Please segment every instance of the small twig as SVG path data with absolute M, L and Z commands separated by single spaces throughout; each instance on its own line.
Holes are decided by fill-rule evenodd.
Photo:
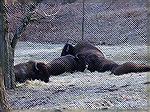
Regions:
M 38 3 L 32 4 L 30 5 L 29 10 L 30 11 L 22 20 L 22 22 L 20 26 L 18 27 L 20 28 L 16 28 L 16 31 L 13 38 L 11 43 L 11 47 L 14 49 L 17 43 L 17 42 L 21 35 L 25 30 L 27 26 L 30 22 L 32 16 L 36 7 L 40 2 L 36 2 Z M 42 3 L 42 0 L 41 1 Z
M 47 14 L 45 11 L 41 10 L 43 12 L 44 16 L 40 13 L 38 11 L 38 9 L 34 11 L 37 13 L 44 17 L 50 17 L 55 15 L 58 14 L 58 13 L 62 8 L 61 4 L 60 7 L 55 13 Z M 56 9 L 54 9 L 50 12 L 52 12 Z

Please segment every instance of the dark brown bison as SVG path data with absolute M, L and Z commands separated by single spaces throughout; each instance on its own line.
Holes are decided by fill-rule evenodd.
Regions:
M 79 41 L 75 46 L 71 46 L 73 45 L 67 43 L 64 47 L 62 51 L 61 55 L 71 54 L 71 55 L 79 57 L 79 59 L 82 63 L 83 60 L 88 66 L 88 68 L 86 68 L 92 72 L 96 71 L 101 72 L 110 71 L 116 75 L 119 75 L 134 72 L 143 72 L 150 71 L 150 66 L 147 65 L 137 64 L 130 62 L 125 63 L 121 65 L 119 65 L 111 60 L 106 59 L 104 55 L 100 50 L 90 43 L 86 41 Z
M 76 57 L 72 55 L 65 55 L 67 56 L 62 56 L 53 60 L 49 63 L 47 64 L 48 72 L 51 77 L 51 75 L 54 76 L 59 75 L 65 72 L 68 72 L 72 73 L 76 71 L 84 71 L 85 63 L 81 60 L 80 60 Z
M 150 66 L 148 65 L 140 64 L 136 64 L 132 62 L 127 62 L 125 63 L 124 63 L 120 65 L 113 70 L 112 69 L 112 74 L 116 75 L 120 75 L 129 73 L 133 72 L 136 73 L 141 72 L 145 72 L 150 71 Z
M 111 60 L 109 60 L 103 57 L 99 57 L 95 54 L 91 54 L 89 55 L 84 59 L 86 59 L 86 63 L 88 66 L 88 68 L 86 68 L 92 72 L 96 72 L 95 71 L 101 72 L 110 71 L 118 66 L 118 64 Z
M 97 48 L 90 43 L 91 42 L 85 41 L 82 41 L 78 42 L 75 46 L 71 46 L 73 45 L 66 43 L 68 44 L 64 44 L 66 45 L 64 46 L 62 51 L 61 56 L 64 56 L 68 54 L 73 55 L 74 55 L 74 56 L 78 54 L 82 54 L 86 56 L 92 54 L 96 54 L 97 56 L 104 57 L 104 54 Z
M 118 64 L 110 60 L 107 60 L 102 52 L 96 47 L 89 42 L 85 41 L 81 41 L 79 42 L 74 46 L 70 45 L 71 44 L 66 44 L 63 49 L 61 54 L 63 55 L 68 54 L 69 54 L 79 57 L 80 61 L 82 59 L 88 66 L 88 68 L 86 68 L 92 72 L 96 71 L 103 72 L 112 70 L 113 67 L 113 69 L 118 66 Z
M 111 60 L 105 59 L 104 58 L 101 62 L 101 66 L 102 64 L 101 69 L 97 69 L 97 71 L 102 72 L 108 71 L 112 71 L 114 69 L 119 66 L 118 64 Z M 98 67 L 97 66 L 97 68 L 98 68 Z
M 47 68 L 46 64 L 45 64 L 41 62 L 29 61 L 25 63 L 21 63 L 14 66 L 14 70 L 15 74 L 16 82 L 18 82 L 22 83 L 26 81 L 27 80 L 36 80 L 34 79 L 40 80 L 46 82 L 50 81 L 49 80 L 49 77 Z

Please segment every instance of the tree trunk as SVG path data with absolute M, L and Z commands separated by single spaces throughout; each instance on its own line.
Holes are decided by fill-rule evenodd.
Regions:
M 21 20 L 23 21 L 21 25 L 17 28 L 13 38 L 12 41 L 10 40 L 8 32 L 8 25 L 5 7 L 5 0 L 0 0 L 0 65 L 2 68 L 2 72 L 4 75 L 4 82 L 6 89 L 10 89 L 15 88 L 15 83 L 14 66 L 14 50 L 17 43 L 23 31 L 25 31 L 26 28 L 30 21 L 32 14 L 32 13 L 38 4 L 42 2 L 42 0 L 30 0 L 35 2 L 34 4 L 30 4 L 29 10 L 28 14 Z
M 4 0 L 0 0 L 0 65 L 2 68 L 2 72 L 4 75 L 4 79 L 5 87 L 9 89 L 12 88 L 14 88 L 15 84 L 14 79 L 15 78 L 13 72 L 13 68 L 10 67 L 13 67 L 14 64 L 13 59 L 10 58 L 13 58 L 13 54 L 10 45 L 10 40 L 8 34 L 8 23 L 6 18 L 7 18 L 5 10 Z
M 9 106 L 5 96 L 5 90 L 4 83 L 4 79 L 2 74 L 2 70 L 0 67 L 0 112 L 10 112 Z

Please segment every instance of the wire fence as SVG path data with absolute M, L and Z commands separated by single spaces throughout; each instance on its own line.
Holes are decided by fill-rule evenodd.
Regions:
M 109 45 L 117 45 L 126 43 L 131 44 L 147 44 L 147 36 L 146 38 L 147 32 L 146 28 L 147 18 L 147 11 L 145 2 L 141 2 L 132 0 L 132 3 L 128 3 L 128 2 L 124 0 L 120 2 L 116 0 L 103 0 L 99 1 L 97 0 L 93 1 L 89 0 L 83 0 L 84 4 L 77 1 L 73 3 L 62 4 L 61 0 L 57 0 L 54 2 L 46 2 L 46 1 L 37 7 L 36 12 L 33 16 L 37 21 L 31 22 L 28 26 L 26 30 L 22 35 L 21 39 L 22 41 L 43 42 L 60 43 L 64 43 L 71 39 L 72 42 L 76 42 L 82 39 L 84 33 L 84 39 L 92 42 L 98 44 L 105 43 Z M 27 12 L 24 8 L 19 8 L 23 6 L 15 5 L 10 8 L 9 12 L 10 32 L 14 33 L 14 30 L 21 21 L 18 20 Z
M 146 44 L 148 44 L 147 31 L 147 15 L 146 0 L 71 0 L 45 0 L 37 6 L 32 16 L 32 20 L 23 33 L 15 49 L 15 65 L 17 64 L 26 62 L 30 60 L 47 63 L 60 56 L 64 44 L 69 41 L 73 45 L 82 40 L 86 40 L 94 44 L 99 45 L 98 48 L 102 49 L 107 58 L 120 63 L 127 61 L 132 61 L 136 62 L 147 63 L 148 59 Z M 95 73 L 92 74 L 88 72 L 86 73 L 77 73 L 69 75 L 64 74 L 66 77 L 61 76 L 57 77 L 51 77 L 50 81 L 46 84 L 40 81 L 30 82 L 26 82 L 21 84 L 17 84 L 17 89 L 8 91 L 8 99 L 13 109 L 29 109 L 56 108 L 62 108 L 58 111 L 64 110 L 69 104 L 68 108 L 95 109 L 109 109 L 107 108 L 116 109 L 144 109 L 147 105 L 147 92 L 142 85 L 146 79 L 146 76 L 143 72 L 142 80 L 140 76 L 133 75 L 119 78 L 113 78 L 107 73 L 101 74 Z M 22 18 L 28 13 L 28 6 L 17 3 L 7 5 L 8 14 L 9 32 L 11 37 L 21 22 Z M 127 86 L 126 90 L 118 91 Z M 117 83 L 120 86 L 113 86 Z M 132 85 L 128 88 L 128 83 Z M 134 102 L 129 103 L 130 99 Z M 134 100 L 130 97 L 134 96 Z M 105 81 L 102 81 L 103 77 Z M 139 80 L 141 83 L 137 83 Z M 121 85 L 122 81 L 124 85 Z

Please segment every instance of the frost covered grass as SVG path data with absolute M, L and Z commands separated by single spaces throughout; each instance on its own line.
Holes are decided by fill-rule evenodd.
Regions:
M 12 109 L 49 109 L 67 112 L 71 109 L 79 111 L 83 109 L 90 109 L 105 110 L 112 109 L 110 110 L 123 109 L 148 109 L 148 93 L 149 89 L 147 87 L 150 81 L 148 78 L 149 74 L 148 72 L 142 73 L 132 73 L 126 74 L 119 76 L 110 75 L 110 72 L 99 73 L 97 72 L 92 73 L 87 70 L 83 72 L 76 72 L 72 74 L 70 73 L 65 73 L 58 76 L 50 76 L 48 84 L 38 80 L 32 81 L 26 81 L 25 83 L 17 84 L 17 87 L 15 91 L 13 90 L 8 91 L 8 98 L 11 105 Z M 60 56 L 60 54 L 63 44 L 54 45 L 46 43 L 45 44 L 31 43 L 24 43 L 22 42 L 18 44 L 15 55 L 15 64 L 22 62 L 25 62 L 29 60 L 34 60 L 48 62 L 55 58 Z M 122 62 L 130 61 L 138 63 L 143 63 L 147 64 L 148 55 L 147 53 L 149 52 L 147 46 L 138 46 L 124 45 L 122 46 L 96 46 L 102 50 L 102 51 L 108 59 L 111 59 L 119 63 L 124 63 Z
M 13 91 L 8 94 L 12 96 L 11 97 L 10 102 L 14 109 L 61 109 L 59 110 L 66 109 L 120 109 L 145 109 L 147 106 L 147 92 L 145 83 L 147 82 L 147 73 L 142 73 L 138 74 L 132 73 L 120 76 L 109 75 L 109 72 L 105 73 L 96 73 L 98 72 L 92 73 L 92 74 L 87 71 L 86 70 L 83 74 L 79 72 L 71 74 L 65 73 L 57 77 L 57 76 L 53 77 L 50 77 L 49 82 L 50 83 L 46 83 L 39 81 L 28 81 L 17 88 L 16 91 Z
M 15 52 L 15 64 L 22 63 L 20 62 L 25 62 L 29 60 L 33 60 L 40 61 L 48 62 L 55 58 L 59 57 L 62 49 L 64 45 L 65 44 L 55 44 L 57 45 L 46 43 L 41 43 L 23 42 L 19 42 Z M 104 54 L 108 59 L 111 59 L 119 63 L 122 63 L 126 61 L 130 61 L 140 63 L 147 63 L 149 58 L 149 54 L 150 50 L 149 46 L 143 45 L 140 46 L 136 45 L 122 45 L 118 46 L 97 46 Z

